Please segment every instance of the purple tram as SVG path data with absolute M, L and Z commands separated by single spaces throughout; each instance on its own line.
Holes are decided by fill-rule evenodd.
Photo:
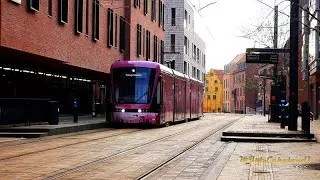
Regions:
M 138 123 L 160 125 L 168 124 L 177 121 L 186 121 L 190 119 L 197 119 L 203 115 L 203 83 L 184 74 L 178 72 L 158 63 L 146 61 L 120 61 L 112 64 L 111 69 L 111 101 L 112 107 L 111 118 L 111 122 L 116 123 Z

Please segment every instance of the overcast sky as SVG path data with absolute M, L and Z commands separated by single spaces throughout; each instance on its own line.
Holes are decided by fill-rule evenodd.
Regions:
M 238 37 L 239 36 L 243 35 L 242 30 L 246 28 L 257 28 L 254 26 L 259 26 L 266 17 L 273 19 L 273 13 L 268 16 L 272 9 L 255 0 L 187 0 L 195 6 L 195 10 L 205 6 L 210 3 L 217 1 L 217 3 L 209 6 L 201 10 L 200 13 L 202 17 L 195 11 L 195 30 L 206 43 L 206 68 L 207 72 L 210 68 L 219 69 L 223 69 L 224 65 L 230 62 L 238 54 L 245 52 L 245 48 L 253 47 L 254 43 L 250 40 Z M 284 12 L 289 13 L 290 7 L 288 8 L 289 2 L 281 0 L 276 1 L 274 0 L 259 0 L 273 7 L 275 3 L 280 3 L 279 8 L 280 10 L 285 9 Z M 260 45 L 254 45 L 257 47 Z

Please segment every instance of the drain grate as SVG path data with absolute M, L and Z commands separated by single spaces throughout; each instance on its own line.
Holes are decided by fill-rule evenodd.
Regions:
M 297 165 L 294 167 L 300 168 L 314 170 L 320 170 L 320 163 L 316 163 L 312 164 L 305 164 Z

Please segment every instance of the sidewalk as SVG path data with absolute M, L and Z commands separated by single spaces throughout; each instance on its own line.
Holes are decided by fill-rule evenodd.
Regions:
M 250 142 L 288 142 L 286 141 L 295 142 L 304 142 L 317 141 L 313 136 L 315 133 L 320 139 L 320 122 L 316 121 L 311 122 L 310 135 L 305 134 L 301 129 L 301 121 L 300 116 L 298 122 L 298 131 L 292 131 L 288 130 L 288 125 L 283 130 L 280 126 L 280 123 L 268 122 L 267 116 L 255 115 L 248 115 L 244 118 L 243 118 L 225 131 L 224 130 L 223 135 L 221 138 L 222 141 Z
M 271 143 L 248 143 L 237 143 L 236 147 L 223 169 L 220 173 L 218 178 L 219 180 L 230 179 L 251 179 L 249 180 L 258 179 L 286 179 L 290 180 L 301 179 L 320 179 L 320 158 L 319 153 L 320 143 L 316 142 L 293 142 Z M 240 121 L 229 128 L 228 130 L 233 131 L 258 132 L 262 134 L 265 133 L 302 133 L 299 131 L 288 131 L 287 126 L 284 130 L 280 128 L 280 123 L 271 123 L 267 122 L 267 117 L 255 115 L 257 116 L 247 116 Z M 316 120 L 311 122 L 311 131 L 319 142 L 320 134 L 320 121 Z M 298 130 L 301 130 L 301 120 L 299 117 L 298 122 Z
M 0 137 L 14 137 L 18 138 L 22 137 L 27 138 L 34 138 L 61 134 L 77 132 L 81 131 L 97 129 L 106 127 L 106 122 L 105 117 L 97 117 L 93 118 L 92 116 L 79 116 L 78 121 L 77 123 L 73 122 L 73 118 L 72 116 L 68 116 L 66 117 L 60 117 L 59 124 L 57 125 L 50 125 L 46 123 L 39 123 L 26 126 L 5 127 L 1 127 L 0 130 Z

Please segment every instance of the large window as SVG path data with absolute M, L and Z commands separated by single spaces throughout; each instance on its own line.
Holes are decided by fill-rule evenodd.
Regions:
M 163 14 L 161 13 L 163 13 L 162 9 L 163 7 L 162 2 L 163 1 L 159 0 L 159 14 L 158 18 L 159 16 L 158 24 L 160 28 L 163 24 L 162 23 L 162 18 Z
M 131 68 L 118 68 L 113 70 L 113 74 L 114 92 L 115 102 L 119 104 L 146 104 L 150 103 L 154 82 L 155 73 L 155 69 L 138 67 L 133 67 Z
M 174 26 L 176 25 L 176 8 L 171 8 L 171 25 Z
M 175 52 L 175 34 L 171 34 L 171 52 Z
M 89 2 L 90 1 L 86 0 L 86 35 L 90 34 L 89 33 Z
M 151 0 L 151 4 L 152 2 L 151 7 L 151 19 L 152 21 L 156 21 L 156 0 Z
M 51 16 L 52 16 L 52 0 L 48 0 L 48 15 Z
M 184 16 L 184 28 L 187 28 L 188 24 L 187 26 L 187 22 L 188 14 L 186 10 L 185 9 Z
M 165 6 L 166 5 L 162 4 L 162 29 L 164 30 L 165 29 L 164 26 L 165 12 Z
M 188 40 L 186 36 L 184 36 L 184 52 L 186 55 L 188 51 L 187 47 L 187 44 Z
M 82 33 L 83 31 L 83 0 L 76 0 L 75 3 L 76 1 L 75 17 L 75 32 L 78 33 Z
M 121 52 L 125 51 L 126 46 L 125 45 L 125 41 L 126 29 L 125 18 L 121 16 L 120 17 L 120 31 L 119 36 L 120 34 L 119 40 L 120 42 L 119 47 L 120 45 L 120 50 Z
M 151 39 L 150 35 L 151 37 L 150 31 L 147 30 L 146 33 L 146 60 L 150 60 L 150 44 Z
M 154 55 L 154 62 L 158 62 L 158 38 L 155 34 L 154 36 L 154 53 L 153 51 Z
M 28 0 L 28 8 L 31 10 L 35 11 L 39 11 L 40 9 L 40 0 Z
M 142 45 L 142 26 L 139 24 L 137 24 L 137 56 L 143 55 L 142 54 L 142 47 L 141 49 Z
M 68 0 L 59 0 L 58 3 L 59 1 L 58 6 L 59 6 L 58 9 L 58 14 L 59 22 L 62 23 L 68 23 Z
M 108 8 L 108 26 L 107 24 L 108 32 L 108 47 L 112 47 L 114 44 L 114 14 L 113 9 Z
M 140 0 L 134 0 L 134 7 L 136 8 L 140 8 Z
M 144 15 L 147 15 L 148 11 L 148 0 L 144 0 Z
M 100 10 L 99 4 L 99 0 L 93 0 L 93 18 L 92 33 L 93 40 L 95 41 L 99 40 L 99 8 Z
M 160 42 L 161 49 L 160 50 L 161 55 L 159 56 L 161 57 L 160 62 L 162 64 L 164 64 L 164 42 L 162 39 Z

